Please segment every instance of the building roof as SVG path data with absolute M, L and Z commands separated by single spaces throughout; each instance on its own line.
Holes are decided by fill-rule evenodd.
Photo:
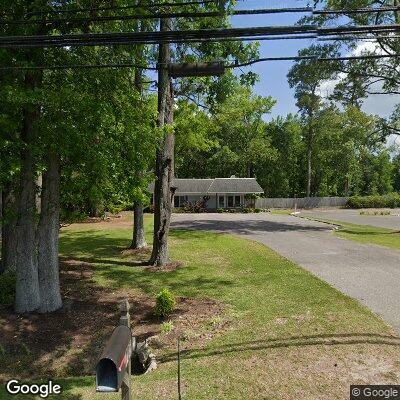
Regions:
M 263 190 L 255 178 L 235 178 L 214 178 L 213 182 L 209 188 L 209 193 L 263 193 Z
M 173 186 L 177 188 L 175 192 L 176 195 L 201 194 L 207 194 L 209 195 L 221 193 L 222 194 L 226 193 L 243 194 L 263 193 L 263 190 L 255 178 L 239 178 L 234 177 L 230 178 L 200 179 L 174 179 Z M 154 182 L 149 185 L 149 190 L 152 194 L 154 191 Z

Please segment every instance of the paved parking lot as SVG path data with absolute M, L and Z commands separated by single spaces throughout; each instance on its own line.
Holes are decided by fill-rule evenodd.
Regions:
M 188 229 L 205 230 L 230 233 L 254 240 L 264 244 L 316 275 L 344 293 L 360 301 L 382 317 L 400 333 L 400 251 L 372 245 L 367 245 L 338 238 L 334 236 L 330 225 L 285 215 L 273 215 L 265 213 L 262 214 L 173 214 L 172 227 Z
M 300 215 L 313 218 L 333 220 L 345 222 L 362 225 L 368 225 L 391 229 L 400 230 L 400 209 L 390 210 L 392 215 L 387 216 L 379 215 L 361 215 L 359 210 L 336 209 L 330 210 L 325 210 L 302 210 Z M 363 210 L 366 212 L 373 213 L 374 211 Z M 383 210 L 376 210 L 377 212 L 381 212 Z

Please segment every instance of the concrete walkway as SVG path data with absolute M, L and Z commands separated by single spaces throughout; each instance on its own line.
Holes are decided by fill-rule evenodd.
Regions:
M 380 316 L 400 334 L 400 251 L 394 250 L 372 245 L 366 245 L 351 241 L 338 238 L 334 236 L 330 225 L 284 215 L 258 214 L 174 214 L 172 226 L 178 228 L 205 230 L 230 233 L 254 240 L 264 244 L 316 275 L 344 293 L 360 301 Z

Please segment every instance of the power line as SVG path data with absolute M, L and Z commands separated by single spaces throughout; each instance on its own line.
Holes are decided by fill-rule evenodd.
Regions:
M 337 27 L 319 28 L 312 25 L 296 26 L 275 26 L 243 28 L 211 29 L 161 32 L 157 31 L 151 32 L 122 32 L 86 34 L 58 35 L 51 36 L 47 35 L 25 36 L 18 36 L 0 37 L 0 47 L 7 48 L 53 47 L 111 45 L 153 44 L 160 43 L 171 43 L 200 40 L 227 38 L 240 38 L 262 36 L 283 36 L 309 34 L 313 34 L 319 37 L 344 34 L 351 35 L 374 33 L 383 33 L 396 32 L 400 31 L 400 24 L 392 25 L 341 26 Z
M 317 38 L 318 41 L 335 41 L 339 40 L 343 41 L 360 40 L 365 40 L 376 41 L 382 39 L 399 39 L 400 37 L 399 35 L 389 35 L 369 36 L 346 36 L 342 35 L 344 36 L 321 37 Z
M 153 67 L 135 64 L 129 63 L 111 63 L 107 64 L 86 64 L 64 65 L 37 66 L 14 66 L 0 67 L 0 71 L 17 70 L 57 70 L 80 69 L 92 69 L 115 68 L 134 68 L 148 70 L 157 71 L 158 69 L 157 67 Z
M 264 27 L 242 28 L 215 29 L 193 30 L 162 32 L 158 31 L 148 32 L 101 33 L 89 34 L 55 35 L 53 36 L 45 35 L 0 37 L 0 47 L 54 47 L 111 44 L 159 43 L 179 41 L 183 39 L 202 39 L 232 37 L 242 37 L 261 36 L 270 34 L 275 35 L 315 32 L 314 26 L 303 26 L 291 27 Z
M 318 38 L 316 34 L 302 34 L 300 35 L 274 36 L 257 36 L 251 37 L 221 38 L 217 39 L 213 38 L 201 39 L 183 39 L 174 41 L 174 43 L 194 43 L 225 42 L 237 42 L 260 41 L 265 41 L 288 40 L 297 40 L 314 39 Z
M 180 3 L 175 3 L 171 2 L 167 3 L 161 3 L 149 4 L 143 5 L 137 4 L 126 6 L 95 7 L 93 8 L 67 9 L 61 9 L 57 10 L 53 9 L 44 11 L 40 11 L 28 12 L 24 15 L 27 17 L 38 15 L 59 14 L 66 14 L 86 12 L 109 11 L 123 10 L 136 9 L 154 9 L 168 7 L 177 7 L 191 5 L 198 5 L 215 4 L 215 0 L 205 0 L 201 1 L 197 0 L 187 1 Z M 11 13 L 5 13 L 2 15 L 11 16 L 15 15 Z
M 373 59 L 392 58 L 396 58 L 400 57 L 400 55 L 396 54 L 385 54 L 379 55 L 365 54 L 367 55 L 353 56 L 325 57 L 313 56 L 303 56 L 281 57 L 272 57 L 262 58 L 250 61 L 245 63 L 239 64 L 232 64 L 224 67 L 227 68 L 234 68 L 250 66 L 257 63 L 271 61 L 298 61 L 305 60 L 326 62 L 329 61 L 340 61 L 363 60 Z
M 369 8 L 347 9 L 341 9 L 333 10 L 335 9 L 319 10 L 313 10 L 313 14 L 316 15 L 336 15 L 344 14 L 348 15 L 355 14 L 362 14 L 375 13 L 395 11 L 400 11 L 400 7 L 398 6 L 384 6 L 386 7 L 373 8 L 367 7 Z
M 252 15 L 261 15 L 283 13 L 294 13 L 311 12 L 314 10 L 310 7 L 296 8 L 277 8 L 261 9 L 239 10 L 234 10 L 226 12 L 215 11 L 205 12 L 188 12 L 156 13 L 132 15 L 106 16 L 99 16 L 76 18 L 40 19 L 26 20 L 8 20 L 6 19 L 0 20 L 0 23 L 10 25 L 25 25 L 40 24 L 63 23 L 75 23 L 98 22 L 123 21 L 147 19 L 174 18 L 199 18 L 218 17 L 229 16 Z
M 225 65 L 225 68 L 237 68 L 249 66 L 261 62 L 284 61 L 298 61 L 307 60 L 319 62 L 338 61 L 365 60 L 371 59 L 394 58 L 400 57 L 400 55 L 394 54 L 384 54 L 380 55 L 372 54 L 364 54 L 366 55 L 354 56 L 324 57 L 314 56 L 294 56 L 272 57 L 259 58 L 245 63 L 237 64 L 239 63 Z M 147 70 L 158 70 L 159 65 L 157 66 L 148 66 L 130 63 L 112 63 L 108 64 L 88 64 L 66 65 L 40 66 L 14 66 L 0 67 L 0 71 L 21 70 L 52 70 L 85 69 L 119 68 L 137 68 Z
M 287 7 L 285 8 L 251 9 L 252 10 L 232 10 L 225 12 L 218 11 L 200 12 L 195 11 L 191 12 L 168 12 L 170 13 L 161 12 L 148 14 L 132 15 L 102 16 L 49 19 L 17 20 L 10 20 L 6 19 L 0 20 L 0 23 L 11 25 L 51 24 L 52 23 L 75 23 L 100 22 L 121 21 L 147 19 L 172 18 L 198 18 L 217 17 L 226 15 L 230 16 L 249 15 L 260 15 L 284 13 L 305 13 L 309 12 L 315 15 L 357 14 L 368 13 L 386 12 L 391 11 L 400 11 L 400 7 L 390 7 L 370 8 L 350 9 L 328 10 L 316 10 L 312 7 Z M 125 9 L 140 7 L 138 5 L 122 7 Z M 119 9 L 110 7 L 103 10 Z M 193 2 L 189 4 L 197 4 L 197 2 Z M 88 11 L 92 9 L 84 9 Z

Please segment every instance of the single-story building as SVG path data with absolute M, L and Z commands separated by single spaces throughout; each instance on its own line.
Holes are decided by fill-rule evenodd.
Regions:
M 200 179 L 174 179 L 173 184 L 173 188 L 175 189 L 173 203 L 175 208 L 183 207 L 186 203 L 194 204 L 206 199 L 206 208 L 210 209 L 225 208 L 248 207 L 254 206 L 254 200 L 248 199 L 246 195 L 262 194 L 263 190 L 255 178 L 242 178 L 232 177 L 230 178 Z M 154 193 L 154 182 L 149 188 L 150 193 Z

